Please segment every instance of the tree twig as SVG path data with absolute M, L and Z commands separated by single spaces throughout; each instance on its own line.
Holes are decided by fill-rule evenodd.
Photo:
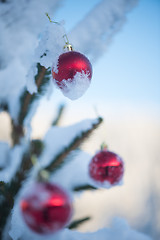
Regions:
M 54 126 L 58 125 L 59 122 L 63 114 L 65 107 L 65 106 L 63 103 L 61 106 L 60 104 L 57 115 L 52 124 L 52 126 Z
M 22 182 L 27 178 L 29 172 L 33 166 L 31 159 L 33 154 L 39 156 L 40 153 L 41 155 L 41 150 L 43 149 L 43 145 L 38 139 L 38 142 L 34 140 L 35 141 L 32 141 L 30 146 L 29 146 L 27 150 L 24 154 L 20 165 L 12 179 L 11 182 L 10 182 L 6 184 L 1 182 L 0 185 L 0 194 L 3 189 L 3 193 L 4 199 L 1 200 L 4 200 L 0 202 L 0 214 L 1 212 L 0 219 L 0 238 L 1 240 L 2 232 L 7 221 L 9 215 L 14 205 L 14 199 L 17 194 L 22 186 Z
M 20 110 L 18 123 L 22 125 L 24 119 L 27 114 L 29 106 L 31 103 L 33 99 L 33 97 L 37 94 L 31 94 L 27 91 L 25 91 L 23 98 L 22 96 L 22 100 L 21 109 Z M 38 67 L 38 73 L 35 78 L 36 83 L 38 90 L 40 86 L 41 85 L 46 73 L 47 69 L 43 66 L 40 65 L 40 64 L 36 67 Z
M 45 170 L 53 173 L 54 172 L 61 166 L 68 155 L 69 153 L 77 148 L 82 144 L 84 140 L 88 138 L 95 129 L 100 125 L 103 120 L 100 116 L 97 120 L 97 123 L 93 124 L 91 128 L 86 131 L 82 132 L 80 136 L 76 137 L 69 145 L 67 148 L 66 148 L 55 157 L 48 166 L 43 169 Z
M 84 185 L 75 186 L 73 189 L 73 191 L 77 192 L 80 191 L 92 190 L 96 190 L 97 188 L 88 184 L 84 184 Z
M 20 111 L 18 117 L 18 121 L 16 122 L 12 120 L 12 137 L 13 145 L 19 144 L 20 140 L 24 135 L 24 129 L 23 124 L 24 120 L 28 113 L 32 103 L 39 95 L 43 93 L 43 87 L 49 80 L 50 73 L 50 69 L 46 69 L 43 65 L 42 67 L 39 63 L 37 65 L 38 71 L 37 75 L 35 77 L 35 81 L 38 89 L 38 93 L 30 94 L 26 89 L 23 93 L 20 100 L 21 105 L 20 106 Z

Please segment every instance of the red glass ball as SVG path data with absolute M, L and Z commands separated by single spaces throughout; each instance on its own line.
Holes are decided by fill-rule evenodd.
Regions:
M 62 80 L 66 80 L 71 79 L 72 81 L 74 77 L 77 72 L 83 73 L 87 74 L 89 80 L 91 80 L 92 74 L 92 67 L 90 61 L 82 54 L 78 52 L 74 51 L 70 51 L 65 53 L 64 53 L 59 56 L 57 67 L 57 71 L 56 72 L 53 68 L 52 71 L 52 75 L 56 82 L 59 87 L 61 88 L 63 87 Z
M 112 152 L 105 150 L 101 150 L 103 151 L 98 152 L 92 159 L 89 165 L 89 174 L 90 176 L 95 182 L 100 183 L 103 185 L 105 182 L 110 184 L 111 185 L 115 185 L 119 183 L 123 176 L 124 170 L 124 165 L 122 159 L 116 154 Z
M 71 218 L 72 214 L 72 206 L 71 201 L 69 197 L 64 190 L 57 185 L 45 182 L 36 182 L 30 189 L 22 198 L 20 204 L 22 215 L 27 225 L 31 229 L 35 232 L 41 234 L 50 234 L 55 232 L 65 227 Z

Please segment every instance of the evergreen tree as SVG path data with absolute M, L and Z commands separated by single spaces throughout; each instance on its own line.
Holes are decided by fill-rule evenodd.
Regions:
M 88 175 L 89 161 L 89 157 L 81 150 L 81 146 L 84 141 L 88 141 L 93 132 L 102 123 L 103 119 L 99 116 L 95 119 L 89 120 L 85 120 L 81 122 L 65 128 L 57 127 L 65 108 L 64 104 L 58 107 L 57 114 L 43 140 L 39 139 L 35 140 L 31 139 L 29 125 L 35 113 L 41 98 L 45 95 L 50 87 L 53 75 L 57 74 L 56 68 L 60 61 L 57 64 L 58 57 L 62 55 L 64 51 L 63 46 L 67 54 L 71 47 L 66 34 L 61 24 L 53 22 L 44 30 L 35 53 L 31 66 L 25 68 L 29 71 L 27 83 L 25 79 L 22 84 L 18 87 L 19 79 L 16 83 L 16 77 L 20 73 L 23 62 L 19 65 L 11 77 L 17 87 L 17 91 L 13 90 L 14 94 L 10 96 L 0 94 L 0 110 L 7 112 L 10 117 L 12 131 L 11 133 L 12 145 L 1 142 L 0 148 L 4 158 L 0 167 L 0 173 L 1 177 L 0 186 L 0 239 L 27 239 L 32 236 L 35 239 L 39 239 L 40 235 L 34 235 L 34 231 L 40 233 L 45 233 L 46 229 L 42 229 L 40 225 L 43 219 L 38 218 L 37 227 L 33 226 L 30 221 L 28 225 L 31 230 L 23 229 L 18 230 L 16 218 L 25 222 L 19 223 L 21 228 L 28 221 L 25 214 L 28 205 L 32 202 L 22 201 L 24 193 L 30 190 L 35 183 L 44 183 L 41 190 L 37 184 L 37 192 L 32 194 L 44 196 L 46 189 L 56 189 L 56 187 L 48 185 L 54 182 L 59 186 L 66 181 L 66 195 L 75 194 L 90 190 L 98 191 L 98 185 L 91 181 Z M 24 0 L 19 6 L 15 1 L 10 2 L 2 0 L 0 4 L 2 17 L 2 32 L 8 37 L 15 32 L 17 26 L 17 31 L 24 30 L 24 32 L 17 32 L 13 37 L 12 47 L 17 46 L 17 42 L 23 40 L 24 36 L 29 37 L 33 29 L 36 31 L 34 42 L 37 38 L 37 34 L 41 32 L 41 20 L 35 21 L 37 15 L 32 14 L 32 8 L 37 1 L 30 3 Z M 47 239 L 84 239 L 112 239 L 116 239 L 119 234 L 113 230 L 105 229 L 92 233 L 85 234 L 74 231 L 78 226 L 90 220 L 92 216 L 85 216 L 81 219 L 76 219 L 65 222 L 65 228 L 58 226 L 62 231 L 61 235 L 47 235 Z M 13 62 L 16 58 L 12 52 L 8 51 L 6 54 L 2 54 L 2 58 L 0 58 L 0 70 L 8 69 L 9 61 Z M 137 239 L 150 239 L 141 234 L 129 229 L 122 230 L 121 235 L 126 232 L 128 239 L 133 235 Z M 45 4 L 41 3 L 47 11 L 51 7 L 56 9 L 58 5 L 58 1 L 52 1 L 48 0 Z M 53 208 L 49 205 L 47 213 L 43 211 L 43 217 L 44 225 L 52 212 Z M 110 166 L 112 170 L 118 166 L 113 165 L 109 166 L 105 166 L 105 176 L 111 175 Z M 78 164 L 76 175 L 74 180 L 71 171 L 74 166 L 75 158 Z M 75 86 L 71 80 L 71 89 L 75 87 L 71 97 L 78 91 L 80 87 Z M 26 24 L 31 15 L 31 23 L 35 24 L 32 29 Z M 10 84 L 8 79 L 2 79 L 3 83 L 2 88 L 6 84 L 9 88 Z M 66 211 L 67 206 L 63 207 L 63 203 L 56 202 L 57 206 Z M 114 186 L 114 177 L 107 178 L 107 181 Z M 65 212 L 57 212 L 57 218 L 61 219 Z M 83 75 L 74 79 L 76 81 L 82 78 L 86 80 L 86 73 Z M 64 85 L 59 83 L 57 79 L 56 83 L 63 92 Z M 23 221 L 19 214 L 20 208 L 25 216 Z M 8 48 L 7 42 L 2 37 L 1 42 Z M 62 168 L 65 173 L 62 180 L 62 173 L 57 177 Z M 83 157 L 84 164 L 80 164 L 79 158 Z M 100 153 L 108 152 L 104 147 Z M 126 5 L 125 11 L 127 12 L 130 4 Z M 33 213 L 34 210 L 29 210 L 35 217 L 37 213 Z M 22 51 L 22 55 L 25 53 L 27 58 L 29 53 Z M 114 155 L 114 163 L 117 164 L 116 160 L 117 156 Z M 64 197 L 62 199 L 58 198 L 59 201 L 69 199 Z M 24 7 L 24 18 L 21 11 Z M 58 194 L 63 195 L 60 188 Z M 85 165 L 86 173 L 82 172 Z M 67 166 L 71 166 L 69 173 Z M 91 57 L 97 54 L 98 49 Z M 7 158 L 8 164 L 4 164 Z M 7 33 L 9 28 L 11 33 Z M 70 36 L 74 36 L 73 31 Z M 103 47 L 98 51 L 103 51 Z M 98 180 L 97 176 L 92 176 Z M 93 42 L 94 47 L 97 44 Z M 62 72 L 65 67 L 62 66 Z M 17 50 L 17 54 L 21 55 Z M 107 155 L 107 159 L 111 157 Z M 103 161 L 105 158 L 101 156 Z M 92 171 L 91 176 L 94 175 Z M 102 182 L 100 179 L 100 186 Z

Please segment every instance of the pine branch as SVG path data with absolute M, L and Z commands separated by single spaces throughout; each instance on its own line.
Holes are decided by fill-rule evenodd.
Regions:
M 38 139 L 34 139 L 36 140 L 32 140 L 31 145 L 31 152 L 35 155 L 37 156 L 35 157 L 39 157 L 41 154 L 44 148 L 44 145 L 42 141 Z
M 88 184 L 84 185 L 80 185 L 73 188 L 73 191 L 77 192 L 80 191 L 92 190 L 96 190 L 97 188 Z
M 20 140 L 24 135 L 24 130 L 23 126 L 19 124 L 15 124 L 13 120 L 12 120 L 11 124 L 12 122 L 12 133 L 11 131 L 12 142 L 13 146 L 19 144 Z
M 21 188 L 22 186 L 23 181 L 26 179 L 33 165 L 31 159 L 32 156 L 35 155 L 38 157 L 43 149 L 43 144 L 38 140 L 37 140 L 32 141 L 30 146 L 24 154 L 20 165 L 12 179 L 10 183 L 6 184 L 4 189 L 4 183 L 1 183 L 0 194 L 3 189 L 3 193 L 4 199 L 1 203 L 0 201 L 0 214 L 1 212 L 0 221 L 0 238 L 1 240 L 2 232 L 3 230 L 9 215 L 14 205 L 14 199 L 17 194 Z
M 74 229 L 78 227 L 78 226 L 91 219 L 91 217 L 87 217 L 77 220 L 73 221 L 68 227 L 70 229 Z
M 20 109 L 20 110 L 18 118 L 18 122 L 16 124 L 13 120 L 12 123 L 12 135 L 13 145 L 19 144 L 21 137 L 25 136 L 24 135 L 24 131 L 23 124 L 24 120 L 31 108 L 32 104 L 36 98 L 44 94 L 45 91 L 44 90 L 46 85 L 49 81 L 50 77 L 50 73 L 51 73 L 50 69 L 46 69 L 46 68 L 42 66 L 38 63 L 37 65 L 38 71 L 37 75 L 35 77 L 35 81 L 38 89 L 38 93 L 31 94 L 26 90 L 25 89 L 20 99 L 20 104 L 21 102 Z
M 70 143 L 68 147 L 67 147 L 54 158 L 48 166 L 43 169 L 45 170 L 53 173 L 54 172 L 63 164 L 66 158 L 70 152 L 78 148 L 91 134 L 102 122 L 104 120 L 100 117 L 99 116 L 97 123 L 93 124 L 91 128 L 81 133 L 81 135 L 77 137 Z
M 1 181 L 0 184 L 0 200 L 1 198 L 0 205 L 0 214 L 1 212 L 0 217 L 0 239 L 2 239 L 2 235 L 5 224 L 11 209 L 13 208 L 14 203 L 13 199 L 9 193 L 7 188 L 7 184 Z
M 51 73 L 50 69 L 46 69 L 43 65 L 42 67 L 39 63 L 37 64 L 38 72 L 36 76 L 35 75 L 35 80 L 38 90 L 38 95 L 37 93 L 31 94 L 26 90 L 24 92 L 21 97 L 21 104 L 19 116 L 18 123 L 21 125 L 23 125 L 23 122 L 26 116 L 29 111 L 30 107 L 32 103 L 38 96 L 43 94 L 44 93 L 43 88 L 44 90 L 44 84 L 45 86 L 48 82 L 50 78 L 50 73 Z
M 40 155 L 43 150 L 43 142 L 39 140 L 33 140 L 30 145 L 26 152 L 24 154 L 20 165 L 11 181 L 8 186 L 8 188 L 13 197 L 16 195 L 21 187 L 22 183 L 27 177 L 29 172 L 33 166 L 31 159 L 33 155 L 37 157 L 40 156 Z
M 4 181 L 0 181 L 0 192 L 1 196 L 4 195 L 5 195 L 5 187 L 6 185 Z
M 56 117 L 52 124 L 52 126 L 54 126 L 58 125 L 61 118 L 63 114 L 65 107 L 65 105 L 63 104 L 59 106 L 58 112 Z

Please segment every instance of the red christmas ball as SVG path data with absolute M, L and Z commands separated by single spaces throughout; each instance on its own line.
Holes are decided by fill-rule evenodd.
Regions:
M 41 234 L 50 234 L 55 232 L 65 227 L 71 218 L 72 214 L 72 206 L 71 201 L 69 197 L 63 189 L 56 185 L 46 182 L 36 182 L 30 189 L 22 198 L 20 204 L 22 215 L 27 225 L 31 229 L 35 232 Z
M 60 55 L 58 59 L 57 68 L 53 67 L 52 70 L 52 74 L 55 84 L 63 91 L 64 95 L 68 97 L 73 100 L 78 98 L 83 95 L 83 94 L 89 86 L 92 75 L 92 67 L 90 61 L 82 54 L 78 52 L 74 51 L 69 51 Z
M 124 165 L 122 159 L 116 154 L 105 149 L 103 150 L 98 152 L 92 159 L 89 165 L 89 174 L 92 180 L 94 180 L 98 185 L 108 187 L 118 184 L 121 180 L 123 176 L 124 170 Z

